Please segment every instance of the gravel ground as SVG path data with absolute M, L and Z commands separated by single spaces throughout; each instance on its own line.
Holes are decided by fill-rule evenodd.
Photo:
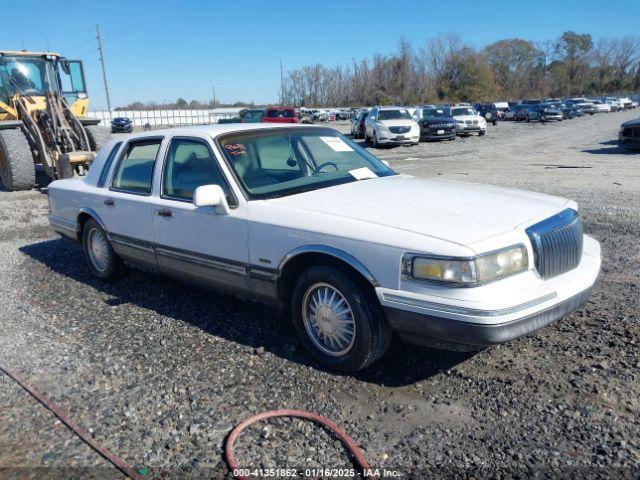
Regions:
M 358 375 L 342 375 L 320 369 L 299 346 L 286 319 L 266 307 L 215 293 L 204 292 L 163 277 L 135 272 L 110 285 L 91 278 L 78 246 L 57 237 L 47 226 L 47 196 L 39 192 L 0 193 L 0 288 L 1 308 L 0 362 L 20 372 L 67 410 L 101 442 L 133 465 L 150 467 L 150 477 L 229 478 L 222 456 L 223 440 L 232 426 L 249 415 L 275 408 L 296 408 L 319 412 L 334 421 L 356 440 L 372 467 L 390 470 L 403 478 L 450 477 L 466 478 L 579 477 L 639 478 L 640 472 L 640 325 L 640 252 L 640 155 L 629 154 L 614 145 L 619 123 L 637 116 L 636 111 L 598 115 L 550 125 L 501 123 L 485 136 L 374 151 L 400 172 L 525 188 L 573 198 L 579 202 L 587 231 L 603 245 L 603 276 L 586 307 L 528 338 L 471 355 L 406 346 L 397 340 L 382 361 Z M 118 478 L 122 476 L 2 373 L 0 378 L 0 478 Z M 243 465 L 256 468 L 353 468 L 341 444 L 320 428 L 300 420 L 281 419 L 256 425 L 239 438 L 235 452 Z

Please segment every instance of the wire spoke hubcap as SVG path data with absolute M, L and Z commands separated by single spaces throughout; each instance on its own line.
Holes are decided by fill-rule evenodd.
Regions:
M 307 334 L 317 348 L 328 355 L 337 357 L 345 354 L 352 348 L 355 341 L 356 327 L 353 311 L 345 297 L 334 287 L 325 283 L 317 283 L 308 288 L 304 296 L 302 307 L 303 321 Z
M 104 234 L 100 230 L 93 228 L 89 234 L 88 239 L 88 249 L 89 257 L 94 268 L 100 272 L 104 272 L 108 266 L 109 258 L 109 250 L 107 241 Z

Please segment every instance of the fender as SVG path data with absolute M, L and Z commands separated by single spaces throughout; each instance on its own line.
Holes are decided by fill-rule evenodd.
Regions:
M 86 207 L 82 207 L 79 211 L 76 218 L 76 231 L 79 241 L 81 241 L 81 226 L 80 217 L 84 214 L 89 216 L 95 220 L 109 237 L 109 233 L 100 217 L 93 209 Z
M 277 278 L 279 280 L 286 265 L 289 261 L 301 254 L 308 253 L 319 253 L 332 256 L 348 264 L 362 275 L 372 286 L 377 287 L 379 284 L 371 272 L 356 258 L 342 250 L 330 246 L 322 245 L 305 245 L 296 248 L 285 255 L 279 264 L 277 270 Z

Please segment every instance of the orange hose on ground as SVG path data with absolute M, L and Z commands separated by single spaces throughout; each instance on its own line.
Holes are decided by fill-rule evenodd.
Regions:
M 249 417 L 237 425 L 230 433 L 225 446 L 225 456 L 228 464 L 234 475 L 239 468 L 233 450 L 234 443 L 241 432 L 254 423 L 263 420 L 276 417 L 295 417 L 310 420 L 325 427 L 338 437 L 341 441 L 349 450 L 355 459 L 357 463 L 363 471 L 370 471 L 371 469 L 366 460 L 358 448 L 353 439 L 340 429 L 337 425 L 326 418 L 318 414 L 299 410 L 275 410 L 265 412 Z M 235 475 L 240 480 L 249 480 L 247 476 Z M 365 478 L 373 478 L 371 475 L 367 474 Z

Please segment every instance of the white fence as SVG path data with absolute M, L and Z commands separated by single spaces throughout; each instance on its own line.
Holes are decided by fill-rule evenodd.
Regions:
M 219 108 L 215 109 L 203 110 L 198 109 L 172 110 L 116 111 L 91 111 L 87 112 L 87 117 L 100 119 L 102 125 L 109 125 L 114 118 L 121 117 L 125 117 L 131 119 L 135 126 L 143 126 L 147 124 L 153 127 L 166 126 L 177 126 L 210 124 L 217 123 L 221 119 L 237 117 L 241 108 Z

